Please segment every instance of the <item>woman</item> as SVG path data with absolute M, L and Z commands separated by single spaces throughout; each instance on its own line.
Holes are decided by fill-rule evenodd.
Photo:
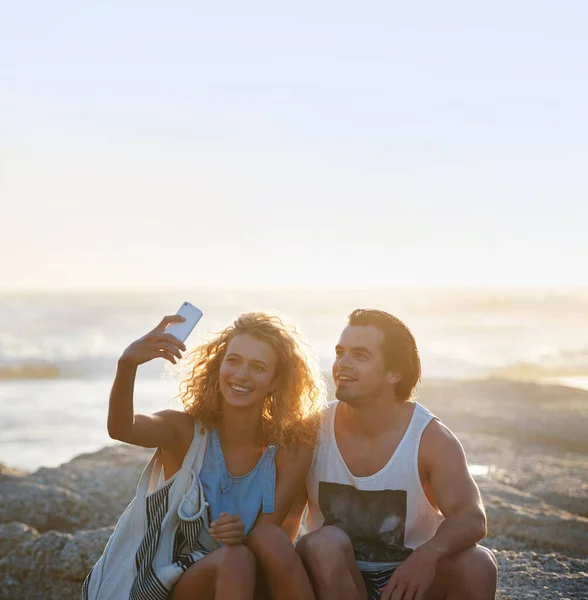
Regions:
M 120 358 L 110 398 L 108 429 L 111 438 L 139 446 L 160 448 L 166 481 L 179 470 L 198 429 L 206 434 L 206 450 L 199 476 L 210 511 L 210 535 L 215 547 L 188 567 L 173 588 L 170 598 L 174 600 L 250 599 L 254 597 L 257 563 L 262 569 L 272 599 L 313 599 L 312 589 L 304 568 L 282 526 L 297 499 L 304 493 L 305 479 L 311 463 L 318 422 L 316 417 L 324 396 L 324 386 L 317 367 L 305 353 L 305 346 L 294 328 L 287 328 L 279 318 L 260 313 L 248 313 L 241 316 L 213 340 L 200 346 L 187 357 L 188 373 L 181 386 L 181 395 L 184 411 L 167 410 L 151 415 L 133 414 L 133 390 L 137 367 L 159 356 L 175 364 L 185 350 L 184 344 L 164 331 L 167 325 L 184 319 L 177 316 L 165 317 L 155 329 L 129 346 Z M 296 530 L 301 516 L 299 512 L 294 518 Z

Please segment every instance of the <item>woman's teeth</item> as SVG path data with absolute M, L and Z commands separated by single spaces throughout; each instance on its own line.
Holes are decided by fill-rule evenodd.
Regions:
M 230 388 L 234 391 L 241 393 L 248 393 L 253 390 L 250 390 L 252 389 L 247 387 L 231 384 L 229 384 Z

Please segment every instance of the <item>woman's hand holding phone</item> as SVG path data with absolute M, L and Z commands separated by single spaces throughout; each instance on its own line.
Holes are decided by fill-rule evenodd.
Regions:
M 185 318 L 179 315 L 171 315 L 163 318 L 161 322 L 151 331 L 128 346 L 119 359 L 119 363 L 127 366 L 136 367 L 155 358 L 163 358 L 176 365 L 176 359 L 181 359 L 181 352 L 186 350 L 185 344 L 173 335 L 165 333 L 166 327 L 171 324 L 184 322 Z

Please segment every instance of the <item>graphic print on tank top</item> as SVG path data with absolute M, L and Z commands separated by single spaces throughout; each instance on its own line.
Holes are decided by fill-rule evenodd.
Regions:
M 348 535 L 353 547 L 356 560 L 370 562 L 399 562 L 405 560 L 413 551 L 404 545 L 407 509 L 407 492 L 403 490 L 378 490 L 374 491 L 360 490 L 350 485 L 320 481 L 319 486 L 319 505 L 324 518 L 324 524 L 338 527 Z

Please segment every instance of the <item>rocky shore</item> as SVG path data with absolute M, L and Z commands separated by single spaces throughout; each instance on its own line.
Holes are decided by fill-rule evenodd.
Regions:
M 489 535 L 484 544 L 494 551 L 500 567 L 499 596 L 500 600 L 553 599 L 588 599 L 588 441 L 586 426 L 588 414 L 588 392 L 564 387 L 498 380 L 425 382 L 420 388 L 419 399 L 457 433 L 465 447 L 470 464 L 485 466 L 476 477 L 483 495 L 488 515 Z M 55 469 L 42 468 L 31 474 L 0 466 L 0 600 L 67 600 L 79 598 L 82 580 L 101 553 L 117 519 L 134 494 L 138 477 L 153 451 L 117 444 L 91 454 L 82 455 Z

